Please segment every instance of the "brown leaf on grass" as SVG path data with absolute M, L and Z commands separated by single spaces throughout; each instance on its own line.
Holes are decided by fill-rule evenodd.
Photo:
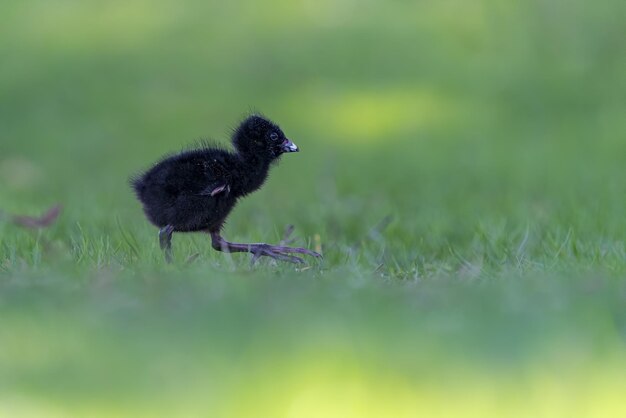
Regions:
M 40 217 L 35 217 L 20 215 L 15 215 L 10 218 L 10 221 L 15 224 L 22 227 L 35 229 L 40 228 L 45 228 L 50 226 L 56 221 L 60 214 L 62 208 L 61 205 L 56 205 L 52 207 Z

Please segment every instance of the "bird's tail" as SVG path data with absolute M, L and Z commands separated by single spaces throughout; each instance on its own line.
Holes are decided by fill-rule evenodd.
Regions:
M 129 178 L 129 183 L 131 187 L 134 191 L 137 196 L 137 197 L 141 199 L 145 192 L 145 183 L 143 177 L 144 176 L 133 176 Z

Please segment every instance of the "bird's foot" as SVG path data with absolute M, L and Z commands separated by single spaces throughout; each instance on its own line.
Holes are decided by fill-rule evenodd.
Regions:
M 304 248 L 283 246 L 279 245 L 271 245 L 263 243 L 246 244 L 240 243 L 232 243 L 225 240 L 216 232 L 211 232 L 212 242 L 213 248 L 219 251 L 232 253 L 237 252 L 247 252 L 253 254 L 252 259 L 252 263 L 256 262 L 259 258 L 265 256 L 278 260 L 301 264 L 306 262 L 303 259 L 292 254 L 294 253 L 316 257 L 323 257 L 319 253 Z
M 291 255 L 291 253 L 295 253 L 312 256 L 321 259 L 322 255 L 314 251 L 298 247 L 276 246 L 265 244 L 256 244 L 262 247 L 259 251 L 267 253 L 258 255 L 259 253 L 253 251 L 254 256 L 252 260 L 253 264 L 260 256 L 266 255 L 276 259 L 278 259 L 295 263 L 304 263 L 303 259 L 299 257 Z
M 303 259 L 299 257 L 291 255 L 284 251 L 282 251 L 281 247 L 272 246 L 267 244 L 257 244 L 250 247 L 250 252 L 253 254 L 251 262 L 253 265 L 260 257 L 265 256 L 278 260 L 290 262 L 298 264 L 304 263 Z

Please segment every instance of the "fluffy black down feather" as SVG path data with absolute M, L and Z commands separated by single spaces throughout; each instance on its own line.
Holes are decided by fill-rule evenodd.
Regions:
M 298 151 L 297 147 L 287 138 L 278 126 L 262 116 L 252 115 L 245 119 L 231 136 L 235 151 L 206 146 L 165 157 L 148 170 L 132 179 L 131 184 L 144 209 L 147 218 L 157 227 L 171 226 L 176 232 L 211 231 L 219 231 L 238 199 L 260 188 L 267 178 L 270 166 L 284 153 Z

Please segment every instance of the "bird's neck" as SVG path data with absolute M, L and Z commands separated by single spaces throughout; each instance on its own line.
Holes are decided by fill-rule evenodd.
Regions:
M 239 154 L 241 167 L 243 174 L 241 180 L 241 194 L 249 194 L 260 188 L 266 179 L 271 165 L 271 159 L 265 158 L 263 156 L 255 155 Z

